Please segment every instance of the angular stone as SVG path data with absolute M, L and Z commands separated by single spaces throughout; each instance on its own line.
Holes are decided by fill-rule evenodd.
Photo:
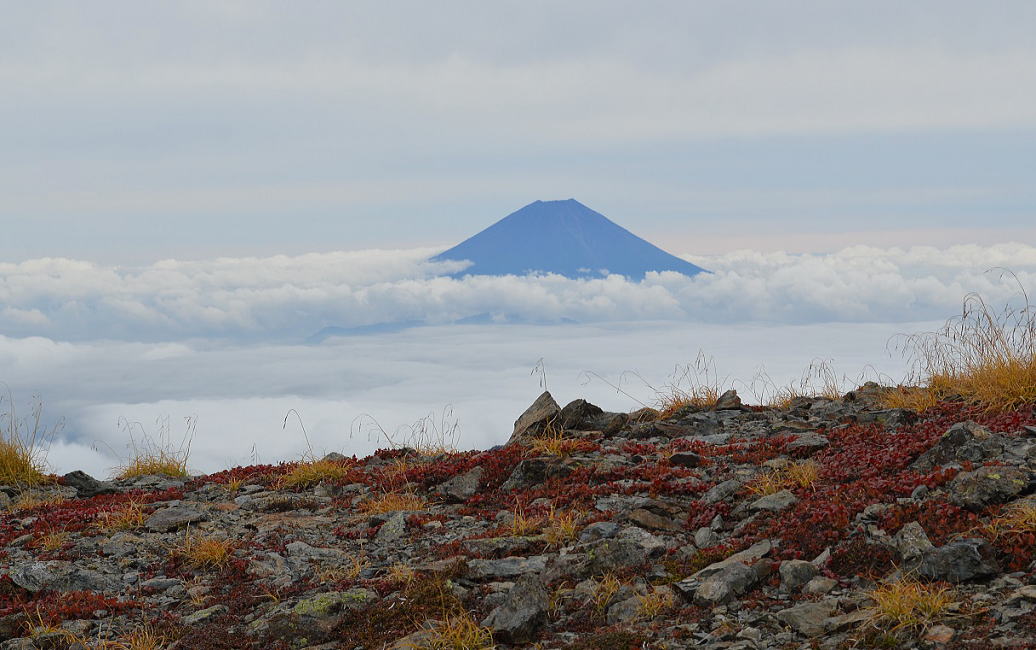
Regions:
M 740 410 L 742 407 L 742 402 L 735 389 L 729 389 L 719 396 L 713 410 L 719 411 L 724 410 Z
M 803 603 L 777 612 L 776 617 L 782 622 L 804 636 L 811 638 L 819 636 L 825 632 L 825 622 L 836 612 L 836 603 L 829 601 Z
M 79 498 L 88 498 L 99 495 L 116 493 L 118 490 L 114 485 L 108 482 L 102 482 L 81 471 L 77 470 L 66 474 L 62 478 L 63 484 L 75 488 Z
M 468 578 L 478 581 L 498 581 L 516 578 L 528 574 L 541 572 L 545 569 L 547 561 L 545 556 L 534 556 L 530 557 L 510 557 L 499 559 L 471 559 L 467 561 L 467 568 L 465 574 Z
M 790 593 L 795 591 L 809 582 L 818 575 L 819 570 L 815 565 L 810 562 L 802 560 L 790 560 L 781 562 L 779 570 L 781 578 L 781 590 Z
M 758 581 L 760 577 L 757 570 L 739 562 L 734 562 L 726 566 L 718 572 L 711 575 L 702 582 L 694 592 L 694 602 L 700 605 L 709 606 L 725 603 L 749 591 Z
M 956 423 L 948 429 L 934 446 L 924 453 L 911 465 L 912 469 L 927 471 L 939 466 L 966 461 L 978 463 L 998 455 L 1003 451 L 1003 437 L 992 433 L 987 429 L 971 421 Z
M 564 429 L 583 430 L 589 430 L 597 428 L 595 419 L 604 413 L 602 409 L 588 402 L 584 399 L 577 399 L 566 405 L 560 412 L 560 424 Z
M 207 516 L 202 511 L 190 506 L 178 505 L 160 509 L 152 514 L 145 523 L 146 527 L 153 532 L 168 532 L 195 523 L 207 520 Z
M 1032 476 L 1028 470 L 1016 467 L 1002 466 L 986 466 L 975 470 L 957 475 L 947 486 L 950 503 L 977 512 L 990 505 L 1006 503 L 1031 489 Z
M 508 592 L 502 604 L 491 611 L 481 624 L 491 629 L 495 640 L 512 644 L 526 643 L 534 639 L 545 622 L 549 605 L 549 596 L 542 581 L 538 576 L 531 575 L 520 578 Z
M 749 509 L 753 511 L 763 511 L 778 512 L 798 503 L 799 499 L 789 490 L 785 489 L 770 495 L 763 496 L 750 504 Z
M 639 508 L 630 512 L 626 517 L 628 521 L 648 530 L 673 531 L 679 531 L 683 527 L 670 519 L 663 517 L 643 508 Z
M 999 567 L 995 557 L 995 551 L 985 539 L 962 539 L 953 541 L 943 546 L 923 551 L 918 573 L 924 577 L 934 580 L 941 580 L 953 583 L 959 583 L 993 575 L 999 572 Z
M 735 479 L 729 479 L 714 486 L 704 493 L 702 499 L 707 503 L 711 504 L 720 502 L 725 500 L 736 494 L 740 490 L 742 483 Z
M 483 467 L 477 466 L 467 472 L 452 478 L 440 484 L 435 488 L 434 492 L 452 503 L 463 503 L 477 494 L 484 471 Z
M 787 452 L 798 452 L 801 454 L 810 455 L 825 448 L 829 445 L 829 441 L 827 437 L 812 433 L 807 433 L 797 437 L 794 441 L 790 442 L 786 447 Z
M 593 523 L 585 527 L 578 538 L 581 543 L 586 543 L 596 541 L 602 539 L 609 539 L 615 537 L 620 530 L 619 524 L 609 521 L 602 521 Z
M 596 575 L 638 564 L 661 555 L 666 551 L 666 545 L 662 540 L 642 529 L 635 527 L 624 528 L 615 538 L 600 540 L 587 550 L 586 569 L 589 573 Z
M 229 608 L 224 605 L 215 605 L 196 612 L 181 619 L 182 624 L 190 626 L 203 624 L 228 612 Z
M 672 455 L 669 460 L 670 464 L 677 466 L 691 468 L 700 466 L 702 462 L 702 457 L 698 454 L 687 451 L 682 452 L 677 452 Z
M 408 513 L 404 512 L 397 512 L 392 515 L 379 529 L 375 536 L 376 541 L 382 543 L 394 542 L 405 537 L 407 529 L 407 520 Z
M 518 419 L 515 423 L 512 434 L 507 444 L 524 443 L 542 432 L 549 423 L 559 418 L 561 409 L 549 392 L 545 391 L 535 401 Z
M 837 581 L 833 579 L 823 576 L 817 576 L 810 580 L 802 589 L 802 593 L 809 595 L 821 595 L 826 594 L 833 590 L 837 585 Z
M 75 591 L 118 592 L 120 585 L 118 579 L 91 570 L 78 567 L 68 561 L 48 561 L 44 562 L 33 562 L 12 567 L 9 573 L 10 579 L 17 585 L 31 592 L 48 591 L 68 592 Z
M 902 527 L 893 538 L 893 543 L 902 558 L 908 563 L 912 563 L 920 559 L 925 552 L 934 548 L 922 526 L 916 521 L 911 521 Z

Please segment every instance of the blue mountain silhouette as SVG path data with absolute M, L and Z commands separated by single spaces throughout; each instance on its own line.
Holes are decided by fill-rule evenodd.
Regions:
M 618 274 L 640 281 L 648 271 L 674 271 L 691 276 L 706 270 L 672 255 L 642 239 L 574 199 L 552 201 L 536 201 L 511 214 L 479 233 L 435 257 L 431 261 L 470 260 L 473 265 L 453 275 L 523 275 L 533 272 L 549 272 L 572 278 L 600 277 L 604 273 Z

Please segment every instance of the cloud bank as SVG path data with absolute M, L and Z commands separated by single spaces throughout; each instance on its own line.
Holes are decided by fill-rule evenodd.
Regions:
M 300 342 L 326 327 L 359 328 L 387 324 L 442 324 L 471 319 L 493 322 L 590 323 L 636 320 L 678 320 L 707 323 L 901 322 L 940 319 L 956 312 L 965 293 L 978 292 L 996 305 L 1018 296 L 1018 285 L 996 269 L 1011 269 L 1025 288 L 1036 287 L 1036 247 L 1018 243 L 986 246 L 880 248 L 857 246 L 829 254 L 796 254 L 741 251 L 716 256 L 686 256 L 689 260 L 714 272 L 693 277 L 671 273 L 653 274 L 639 284 L 615 275 L 588 280 L 573 280 L 554 275 L 450 278 L 440 275 L 461 268 L 456 264 L 429 264 L 426 259 L 439 249 L 375 250 L 254 258 L 221 258 L 204 261 L 165 260 L 143 267 L 116 267 L 69 259 L 47 258 L 0 265 L 0 334 L 17 337 L 42 336 L 58 340 L 170 341 L 206 338 Z

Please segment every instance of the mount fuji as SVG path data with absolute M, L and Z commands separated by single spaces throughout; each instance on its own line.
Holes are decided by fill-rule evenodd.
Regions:
M 588 278 L 617 274 L 639 281 L 650 271 L 673 271 L 690 276 L 706 271 L 651 244 L 574 199 L 550 201 L 536 201 L 520 209 L 458 245 L 434 257 L 430 261 L 471 261 L 472 265 L 452 275 L 525 275 L 531 273 L 552 273 L 571 278 Z

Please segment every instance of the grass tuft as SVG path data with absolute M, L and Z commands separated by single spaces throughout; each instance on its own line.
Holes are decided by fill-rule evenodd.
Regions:
M 135 501 L 130 501 L 118 509 L 99 513 L 95 525 L 102 532 L 109 534 L 116 532 L 135 530 L 142 527 L 147 519 L 143 503 Z
M 418 643 L 409 644 L 405 647 L 416 650 L 491 650 L 496 647 L 493 642 L 492 634 L 489 629 L 481 626 L 467 613 L 455 615 L 448 615 L 441 621 L 434 624 L 428 638 Z
M 886 397 L 886 405 L 921 410 L 941 400 L 956 399 L 994 411 L 1010 410 L 1036 403 L 1036 313 L 1024 289 L 1018 284 L 1024 305 L 1019 307 L 1008 304 L 999 310 L 993 309 L 977 294 L 968 294 L 964 299 L 961 315 L 948 320 L 940 330 L 903 337 L 901 348 L 911 358 L 913 373 L 910 383 L 917 384 L 918 388 L 902 387 L 890 391 Z
M 816 462 L 809 460 L 801 462 L 792 463 L 782 468 L 776 469 L 761 475 L 752 480 L 747 486 L 750 493 L 759 496 L 765 496 L 777 493 L 784 489 L 805 488 L 815 489 L 815 482 L 819 480 L 820 468 Z
M 182 542 L 172 550 L 174 554 L 181 557 L 193 567 L 197 569 L 221 569 L 227 566 L 232 558 L 232 554 L 236 546 L 233 542 L 223 539 L 195 535 L 188 529 Z
M 870 611 L 871 621 L 877 626 L 891 631 L 924 629 L 944 618 L 953 610 L 957 602 L 953 592 L 949 587 L 922 583 L 913 578 L 905 578 L 881 585 L 869 592 L 869 596 L 874 600 L 875 605 Z
M 551 507 L 543 533 L 548 544 L 553 547 L 561 547 L 576 540 L 579 530 L 580 513 L 572 511 L 560 512 Z
M 368 499 L 359 504 L 358 510 L 366 514 L 377 514 L 400 511 L 424 510 L 429 505 L 425 499 L 413 493 L 405 492 L 388 492 Z
M 46 483 L 51 480 L 45 473 L 46 443 L 56 430 L 48 431 L 42 423 L 42 402 L 36 398 L 31 406 L 29 418 L 23 420 L 18 418 L 13 398 L 9 394 L 5 397 L 0 395 L 0 406 L 7 399 L 10 406 L 5 413 L 0 413 L 0 484 L 22 487 L 31 487 Z
M 279 487 L 294 489 L 310 487 L 325 481 L 332 481 L 344 478 L 349 471 L 349 467 L 339 461 L 325 460 L 314 460 L 316 461 L 301 462 L 280 478 L 278 482 Z
M 672 591 L 666 587 L 656 587 L 645 595 L 638 595 L 638 610 L 637 614 L 638 618 L 649 620 L 673 608 L 675 604 L 675 600 Z

